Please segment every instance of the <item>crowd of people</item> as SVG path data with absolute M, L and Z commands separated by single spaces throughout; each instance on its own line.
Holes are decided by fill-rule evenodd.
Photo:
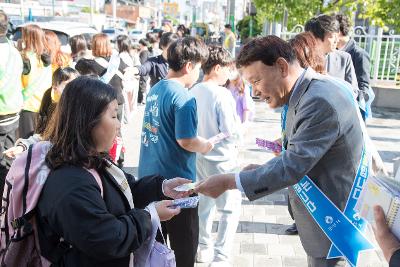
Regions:
M 287 42 L 273 35 L 249 40 L 235 58 L 236 39 L 230 25 L 226 25 L 226 38 L 222 46 L 208 46 L 201 40 L 188 36 L 186 28 L 178 27 L 177 32 L 151 34 L 134 45 L 126 35 L 117 36 L 115 49 L 106 34 L 96 34 L 90 41 L 81 35 L 70 38 L 71 54 L 63 53 L 57 35 L 32 24 L 23 28 L 21 38 L 16 45 L 6 38 L 8 16 L 0 10 L 0 75 L 0 111 L 1 193 L 8 176 L 17 175 L 18 160 L 38 146 L 46 153 L 44 157 L 32 159 L 34 166 L 48 166 L 49 171 L 35 209 L 40 257 L 56 266 L 132 266 L 136 256 L 131 257 L 152 235 L 152 223 L 155 218 L 161 221 L 161 229 L 156 238 L 160 243 L 167 236 L 176 258 L 176 267 L 191 267 L 197 262 L 207 262 L 213 267 L 231 266 L 231 249 L 240 216 L 242 193 L 253 200 L 297 183 L 305 176 L 309 177 L 337 208 L 344 210 L 365 147 L 370 145 L 364 123 L 370 114 L 371 90 L 369 84 L 369 56 L 349 36 L 350 21 L 343 15 L 320 15 L 310 19 L 305 26 L 305 31 Z M 273 108 L 282 107 L 282 136 L 277 140 L 283 147 L 282 153 L 263 165 L 249 165 L 240 171 L 238 160 L 238 145 L 254 114 L 254 104 L 249 90 Z M 315 222 L 291 186 L 289 192 L 289 210 L 295 221 L 292 231 L 297 231 L 308 257 L 309 266 L 345 266 L 344 258 L 326 259 L 332 243 Z M 121 136 L 121 124 L 131 120 L 140 105 L 144 105 L 138 178 L 124 172 L 122 151 L 113 159 L 110 151 Z M 377 239 L 391 265 L 397 266 L 400 244 L 388 231 L 383 215 L 377 210 Z M 180 210 L 171 200 L 200 194 L 198 207 Z M 372 146 L 371 151 L 373 172 L 384 171 L 379 155 Z M 214 213 L 217 209 L 221 214 L 216 240 L 212 240 L 211 231 Z M 198 182 L 194 191 L 178 192 L 173 188 L 190 182 Z M 216 142 L 212 138 L 222 134 L 223 138 Z M 153 206 L 156 211 L 156 218 L 149 211 Z

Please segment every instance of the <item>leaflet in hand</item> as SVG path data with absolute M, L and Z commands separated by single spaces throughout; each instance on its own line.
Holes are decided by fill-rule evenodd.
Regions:
M 274 142 L 259 138 L 256 138 L 256 142 L 257 146 L 264 149 L 268 151 L 268 152 L 279 153 L 282 151 L 282 147 L 278 142 Z
M 222 132 L 208 139 L 208 141 L 212 143 L 214 145 L 220 142 L 224 139 L 229 137 L 230 135 L 228 133 L 224 133 Z
M 183 209 L 186 208 L 194 208 L 198 205 L 199 197 L 197 196 L 193 196 L 195 197 L 190 197 L 186 198 L 178 199 L 173 200 L 173 205 L 172 203 L 171 207 L 179 207 Z
M 189 183 L 183 184 L 174 188 L 175 191 L 182 192 L 186 192 L 194 189 L 196 185 L 196 183 L 192 182 L 194 183 Z
M 372 176 L 367 179 L 355 206 L 355 211 L 362 217 L 372 224 L 375 222 L 374 215 L 374 206 L 378 205 L 382 207 L 386 217 L 388 225 L 396 236 L 400 239 L 400 214 L 399 210 L 400 206 L 400 183 L 393 179 L 385 177 L 374 177 Z

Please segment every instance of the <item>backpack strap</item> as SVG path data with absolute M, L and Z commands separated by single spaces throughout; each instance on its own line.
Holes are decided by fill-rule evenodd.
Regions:
M 24 184 L 22 197 L 23 205 L 23 213 L 21 214 L 25 214 L 27 207 L 27 194 L 29 186 L 29 172 L 31 163 L 32 155 L 33 145 L 32 145 L 28 147 L 27 162 L 25 167 Z
M 103 187 L 101 179 L 98 173 L 95 169 L 86 169 L 95 179 L 97 183 L 100 188 L 102 199 L 103 197 Z

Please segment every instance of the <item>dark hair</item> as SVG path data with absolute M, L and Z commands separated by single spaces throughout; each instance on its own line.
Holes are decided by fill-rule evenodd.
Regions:
M 290 46 L 294 49 L 298 61 L 301 67 L 304 68 L 310 67 L 314 69 L 317 73 L 325 73 L 325 58 L 321 53 L 316 47 L 317 43 L 315 38 L 311 32 L 303 32 L 298 34 L 288 41 Z
M 185 25 L 182 24 L 178 25 L 177 30 L 178 31 L 184 31 L 182 32 L 186 33 L 186 29 Z
M 336 14 L 336 18 L 339 24 L 339 29 L 342 35 L 347 36 L 348 36 L 349 33 L 351 28 L 351 22 L 348 16 L 338 13 L 340 14 Z
M 180 71 L 184 66 L 186 64 L 190 62 L 195 63 L 203 63 L 207 60 L 208 56 L 208 50 L 206 45 L 200 40 L 193 37 L 186 37 L 182 39 L 179 39 L 170 45 L 168 49 L 168 57 L 167 55 L 168 60 L 169 68 L 175 71 Z
M 161 30 L 157 32 L 156 35 L 158 39 L 161 39 L 161 37 L 165 31 L 163 30 Z
M 335 16 L 328 15 L 324 14 L 311 18 L 309 21 L 306 22 L 305 27 L 305 31 L 309 31 L 313 33 L 314 37 L 315 37 L 324 41 L 324 39 L 327 33 L 332 32 L 339 32 L 339 24 Z
M 77 35 L 72 37 L 69 39 L 69 43 L 71 48 L 71 53 L 73 57 L 77 56 L 79 53 L 84 52 L 87 50 L 88 50 L 88 46 L 86 38 L 81 34 L 82 35 Z
M 53 117 L 54 123 L 46 130 L 45 139 L 51 142 L 52 146 L 46 157 L 46 162 L 52 170 L 66 164 L 82 167 L 100 169 L 103 163 L 102 159 L 107 156 L 97 151 L 96 146 L 92 137 L 92 132 L 95 127 L 100 121 L 103 113 L 111 102 L 117 99 L 116 91 L 110 86 L 96 79 L 83 76 L 77 78 L 69 83 L 64 90 Z
M 36 127 L 35 132 L 42 135 L 45 131 L 53 114 L 57 104 L 52 101 L 51 92 L 52 88 L 49 88 L 44 95 L 42 99 L 37 119 L 37 123 Z M 59 68 L 53 73 L 52 80 L 52 84 L 56 86 L 70 79 L 74 76 L 78 76 L 79 74 L 75 69 L 68 67 L 64 68 Z
M 156 33 L 149 33 L 149 35 L 147 37 L 147 41 L 151 44 L 157 43 L 159 40 L 158 34 Z
M 9 22 L 7 14 L 2 10 L 0 10 L 0 35 L 5 35 L 7 33 L 8 27 L 8 20 Z
M 236 63 L 238 68 L 252 64 L 253 62 L 260 61 L 264 64 L 270 66 L 274 65 L 277 59 L 281 57 L 285 59 L 289 64 L 296 61 L 296 56 L 294 51 L 288 43 L 277 36 L 269 35 L 270 36 L 254 38 L 243 46 L 237 58 Z
M 222 67 L 228 66 L 233 64 L 234 60 L 228 51 L 220 46 L 208 46 L 209 56 L 206 62 L 202 65 L 202 69 L 204 73 L 205 74 L 209 74 L 216 65 L 220 65 Z
M 150 46 L 149 42 L 145 39 L 140 39 L 139 42 L 139 44 L 143 45 L 141 46 L 149 47 Z
M 79 59 L 75 66 L 75 68 L 79 73 L 81 75 L 93 75 L 98 76 L 98 71 L 95 66 L 97 64 L 94 59 L 90 59 L 82 58 L 80 59 Z
M 119 35 L 116 40 L 119 53 L 124 52 L 129 52 L 131 45 L 131 39 L 126 35 Z
M 177 34 L 169 32 L 165 32 L 161 37 L 159 45 L 160 48 L 166 48 L 172 43 L 179 39 L 179 36 Z
M 224 28 L 229 29 L 231 30 L 232 28 L 233 27 L 229 24 L 225 24 L 224 27 Z

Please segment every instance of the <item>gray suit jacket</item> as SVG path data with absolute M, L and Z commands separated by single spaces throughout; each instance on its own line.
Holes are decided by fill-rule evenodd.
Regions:
M 344 51 L 340 50 L 335 50 L 327 55 L 326 60 L 326 69 L 328 74 L 334 77 L 345 80 L 352 85 L 355 95 L 358 96 L 359 92 L 357 78 L 352 59 L 350 54 Z
M 362 132 L 356 109 L 349 97 L 332 82 L 332 78 L 327 75 L 320 75 L 308 67 L 301 83 L 290 98 L 287 116 L 286 129 L 287 142 L 283 144 L 287 150 L 257 169 L 240 172 L 240 180 L 246 195 L 251 200 L 257 199 L 281 189 L 295 184 L 307 174 L 337 207 L 343 211 L 354 180 L 361 156 L 363 141 Z M 308 255 L 315 257 L 326 257 L 329 247 L 331 243 L 317 225 L 291 187 L 289 187 L 289 198 L 302 244 Z

